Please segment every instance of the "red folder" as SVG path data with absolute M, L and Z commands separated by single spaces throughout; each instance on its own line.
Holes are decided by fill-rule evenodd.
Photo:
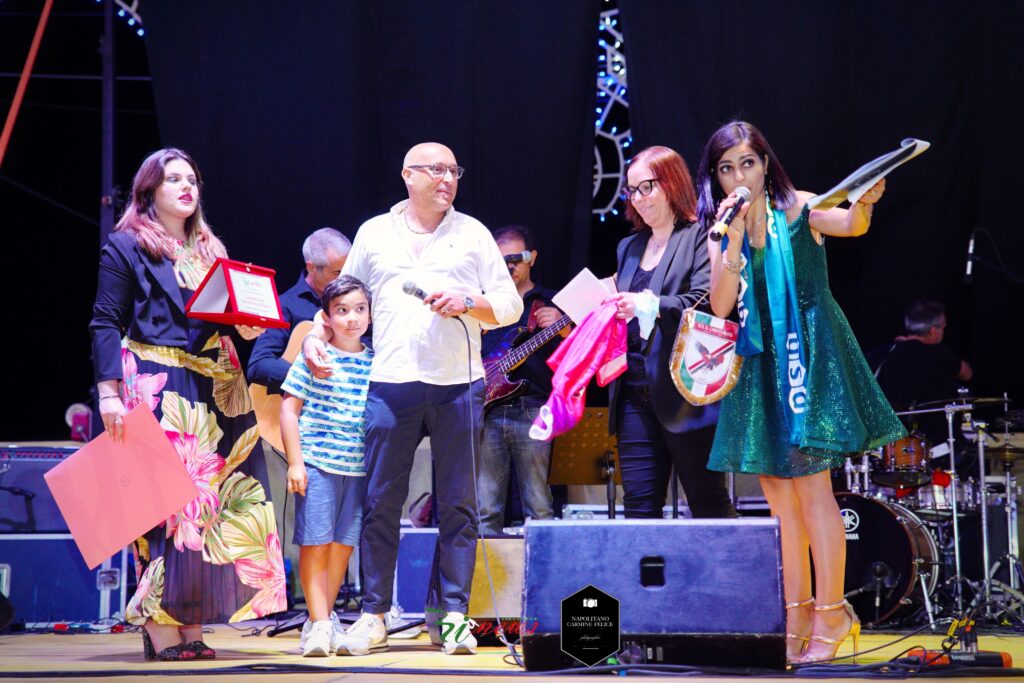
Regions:
M 46 473 L 44 477 L 87 565 L 92 569 L 196 498 L 199 493 L 178 454 L 148 407 L 141 404 L 124 417 L 125 437 L 123 442 L 115 443 L 105 432 Z
M 284 320 L 277 294 L 273 269 L 253 265 L 219 257 L 185 307 L 189 317 L 225 324 L 238 324 L 266 327 L 288 328 L 289 324 Z

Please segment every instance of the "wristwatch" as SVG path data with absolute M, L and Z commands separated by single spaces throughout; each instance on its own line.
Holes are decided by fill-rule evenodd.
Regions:
M 472 310 L 475 305 L 474 300 L 471 296 L 467 295 L 463 298 L 463 303 L 467 311 Z

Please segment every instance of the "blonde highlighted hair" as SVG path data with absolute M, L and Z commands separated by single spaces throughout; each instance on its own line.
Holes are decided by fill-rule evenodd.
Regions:
M 157 215 L 154 197 L 155 191 L 164 180 L 166 164 L 175 159 L 180 159 L 189 164 L 195 174 L 197 187 L 202 188 L 202 177 L 194 160 L 184 151 L 174 148 L 165 148 L 152 153 L 143 162 L 134 177 L 130 200 L 114 230 L 132 233 L 145 252 L 154 257 L 163 257 L 173 260 L 176 252 L 174 239 L 166 232 Z M 211 229 L 204 216 L 201 201 L 203 195 L 199 192 L 200 201 L 194 212 L 185 222 L 186 239 L 192 243 L 194 251 L 209 266 L 219 257 L 227 257 L 225 246 Z

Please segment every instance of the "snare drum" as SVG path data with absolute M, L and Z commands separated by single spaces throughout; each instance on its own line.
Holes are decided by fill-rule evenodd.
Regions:
M 881 486 L 892 487 L 914 488 L 928 483 L 931 479 L 929 464 L 929 444 L 920 434 L 914 434 L 889 444 L 883 449 L 882 460 L 878 470 L 872 474 L 871 478 L 873 482 Z
M 953 487 L 952 483 L 944 486 L 940 483 L 934 483 L 919 488 L 908 498 L 905 504 L 914 510 L 919 517 L 928 520 L 940 520 L 952 518 L 952 504 Z M 978 508 L 978 491 L 973 479 L 955 481 L 958 517 L 963 517 L 976 513 Z

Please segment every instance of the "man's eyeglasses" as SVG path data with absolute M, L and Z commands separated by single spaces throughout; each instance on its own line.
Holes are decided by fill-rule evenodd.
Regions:
M 460 179 L 463 175 L 465 171 L 463 167 L 455 165 L 448 165 L 440 163 L 426 164 L 410 165 L 406 168 L 424 170 L 430 174 L 433 178 L 438 179 L 444 178 L 447 173 L 451 173 L 456 179 Z
M 649 196 L 653 190 L 655 181 L 656 183 L 659 179 L 657 178 L 652 178 L 640 182 L 637 186 L 625 185 L 620 192 L 621 198 L 627 201 L 631 200 L 636 192 L 639 192 L 641 196 Z
M 530 251 L 524 251 L 518 253 L 506 255 L 503 257 L 506 264 L 511 265 L 517 264 L 521 262 L 530 263 L 532 259 L 532 255 Z

